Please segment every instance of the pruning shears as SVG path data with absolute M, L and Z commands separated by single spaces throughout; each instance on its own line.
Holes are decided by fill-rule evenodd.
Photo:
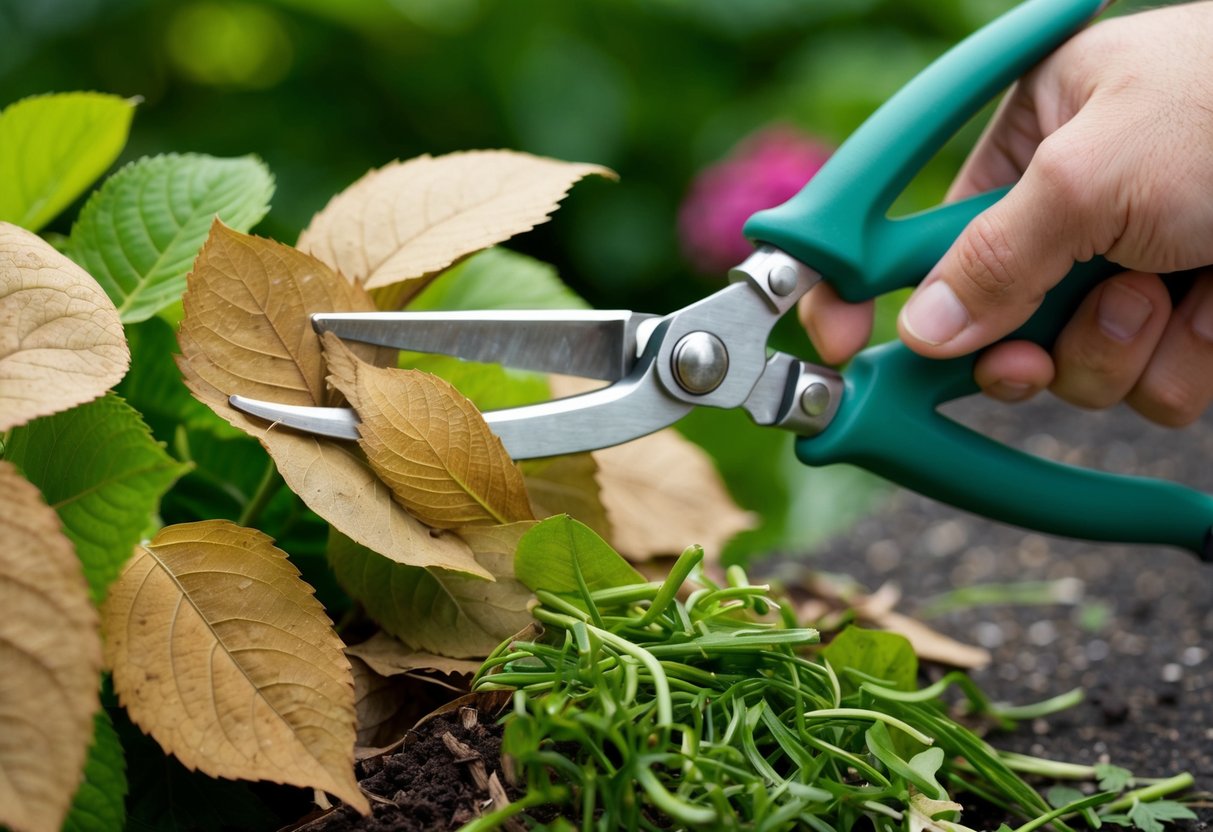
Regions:
M 781 206 L 754 214 L 744 228 L 757 250 L 730 273 L 730 286 L 664 317 L 625 311 L 536 311 L 327 313 L 312 316 L 315 329 L 349 340 L 608 381 L 609 386 L 581 395 L 483 414 L 513 458 L 524 459 L 586 451 L 626 442 L 672 424 L 696 407 L 744 408 L 757 424 L 796 432 L 796 454 L 805 464 L 852 463 L 933 498 L 991 518 L 1049 533 L 1094 540 L 1175 545 L 1213 561 L 1213 497 L 1170 482 L 1098 472 L 1029 456 L 959 425 L 936 411 L 941 404 L 976 392 L 973 355 L 944 361 L 922 358 L 898 342 L 866 349 L 842 373 L 766 347 L 774 323 L 822 279 L 848 301 L 860 301 L 919 283 L 972 218 L 1003 196 L 1005 188 L 894 220 L 887 215 L 895 198 L 949 137 L 981 107 L 1100 12 L 1107 0 L 1028 0 L 953 47 L 886 102 L 842 145 L 800 193 Z M 1119 268 L 1100 258 L 1077 264 L 1024 326 L 1011 336 L 1049 346 L 1088 290 Z M 289 428 L 356 441 L 359 419 L 349 408 L 294 407 L 233 396 L 234 407 Z

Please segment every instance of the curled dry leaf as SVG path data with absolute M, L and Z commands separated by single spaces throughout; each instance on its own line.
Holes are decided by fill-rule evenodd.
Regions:
M 103 610 L 106 660 L 113 673 L 113 687 L 132 720 L 187 766 L 215 777 L 261 780 L 322 789 L 341 798 L 364 814 L 370 810 L 352 772 L 355 732 L 352 676 L 340 641 L 312 590 L 267 536 L 222 520 L 165 527 L 149 544 L 139 547 L 112 589 Z
M 310 508 L 350 538 L 395 561 L 416 566 L 437 566 L 492 579 L 463 543 L 453 536 L 432 537 L 424 526 L 395 501 L 354 445 L 278 428 L 233 409 L 227 401 L 232 393 L 290 404 L 312 405 L 328 403 L 320 345 L 310 324 L 310 313 L 322 311 L 368 311 L 374 307 L 364 290 L 345 281 L 316 259 L 273 241 L 242 234 L 216 223 L 194 266 L 184 298 L 185 316 L 178 335 L 182 353 L 179 363 L 185 382 L 193 394 L 228 422 L 262 441 L 285 480 Z M 381 352 L 362 348 L 361 354 L 372 361 L 383 361 Z
M 398 675 L 390 677 L 380 674 L 356 657 L 350 659 L 353 673 L 357 737 L 356 758 L 362 759 L 385 747 L 391 746 L 404 737 L 418 719 L 463 692 L 418 677 Z
M 5 727 L 0 732 L 0 824 L 19 832 L 54 832 L 60 828 L 72 801 L 93 735 L 93 715 L 100 705 L 97 690 L 102 659 L 97 616 L 89 600 L 88 588 L 72 546 L 60 529 L 59 519 L 34 486 L 24 480 L 12 465 L 0 460 L 0 610 L 0 662 L 4 680 L 0 687 L 0 713 Z
M 534 519 L 522 475 L 473 404 L 442 379 L 426 373 L 377 367 L 360 360 L 333 333 L 325 333 L 323 341 L 332 384 L 346 396 L 359 416 L 359 442 L 374 470 L 411 514 L 434 528 L 454 528 L 476 524 L 498 525 Z
M 461 152 L 435 158 L 424 156 L 372 170 L 329 202 L 299 238 L 299 246 L 369 290 L 409 280 L 414 282 L 394 297 L 401 304 L 426 285 L 421 278 L 432 275 L 464 257 L 545 222 L 574 183 L 590 174 L 616 178 L 612 171 L 596 165 L 564 162 L 505 150 Z
M 115 306 L 90 275 L 34 234 L 9 223 L 0 223 L 0 432 L 24 424 L 34 418 L 59 412 L 96 398 L 121 380 L 129 365 L 130 357 Z

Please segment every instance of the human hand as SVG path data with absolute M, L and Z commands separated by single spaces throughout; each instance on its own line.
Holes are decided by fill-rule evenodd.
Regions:
M 1007 401 L 1025 400 L 1046 387 L 1066 401 L 1084 407 L 1106 407 L 1123 400 L 1152 421 L 1177 427 L 1197 420 L 1213 399 L 1213 143 L 1213 2 L 1200 2 L 1104 21 L 1078 34 L 1015 84 L 948 193 L 952 200 L 1015 183 L 1003 199 L 974 219 L 907 302 L 897 323 L 902 340 L 913 350 L 929 357 L 950 358 L 979 350 L 1012 332 L 1033 314 L 1045 294 L 1078 262 L 1100 254 L 1128 270 L 1094 288 L 1060 334 L 1051 353 L 1030 342 L 1006 340 L 985 351 L 976 362 L 975 380 L 988 395 Z M 824 360 L 839 364 L 859 350 L 871 335 L 871 304 L 847 304 L 822 283 L 801 301 L 800 316 Z M 1201 268 L 1185 298 L 1174 307 L 1161 274 Z

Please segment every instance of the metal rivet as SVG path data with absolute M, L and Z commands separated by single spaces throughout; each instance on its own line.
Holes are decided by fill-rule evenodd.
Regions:
M 677 381 L 682 388 L 692 394 L 705 394 L 715 390 L 723 381 L 728 371 L 728 354 L 724 344 L 716 335 L 703 331 L 696 331 L 683 336 L 675 346 L 672 357 L 673 370 Z
M 797 270 L 792 266 L 785 263 L 772 268 L 768 275 L 768 281 L 771 291 L 779 296 L 784 297 L 792 293 L 796 288 L 798 284 Z
M 800 405 L 805 414 L 811 417 L 816 417 L 822 415 L 829 408 L 831 397 L 830 389 L 824 383 L 814 382 L 805 388 L 800 397 Z

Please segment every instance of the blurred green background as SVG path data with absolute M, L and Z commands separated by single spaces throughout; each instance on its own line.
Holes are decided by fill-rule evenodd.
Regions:
M 948 46 L 1014 4 L 1014 0 L 261 0 L 0 0 L 0 105 L 43 91 L 95 90 L 142 98 L 123 161 L 154 153 L 195 151 L 222 156 L 257 154 L 278 177 L 273 210 L 257 232 L 290 243 L 328 199 L 371 168 L 424 153 L 503 147 L 613 167 L 622 181 L 580 183 L 553 220 L 509 245 L 554 264 L 567 282 L 594 305 L 665 312 L 713 290 L 721 278 L 694 274 L 680 249 L 675 219 L 694 174 L 724 156 L 744 136 L 773 123 L 790 124 L 831 147 L 839 143 L 880 103 Z M 683 430 L 712 450 L 739 502 L 764 512 L 764 528 L 735 543 L 732 556 L 770 550 L 803 551 L 866 510 L 884 492 L 870 476 L 843 467 L 810 473 L 791 458 L 789 437 L 745 429 L 738 414 L 699 414 Z M 949 145 L 911 187 L 899 206 L 910 211 L 938 201 L 980 127 L 980 117 Z M 790 319 L 778 345 L 804 352 L 809 346 Z M 53 230 L 67 231 L 75 211 L 67 211 Z
M 377 0 L 0 0 L 0 103 L 41 92 L 92 89 L 142 98 L 125 158 L 166 151 L 195 151 L 225 156 L 255 153 L 267 161 L 279 181 L 273 211 L 259 231 L 289 243 L 329 197 L 369 169 L 398 158 L 473 148 L 504 147 L 611 166 L 621 174 L 621 182 L 580 184 L 555 221 L 514 245 L 558 265 L 565 279 L 597 306 L 624 305 L 663 311 L 705 293 L 706 286 L 686 266 L 676 238 L 675 212 L 695 171 L 724 155 L 738 139 L 771 122 L 789 122 L 835 146 L 878 104 L 947 46 L 1013 3 L 1008 0 Z M 949 151 L 906 204 L 913 208 L 938 198 L 971 135 Z

